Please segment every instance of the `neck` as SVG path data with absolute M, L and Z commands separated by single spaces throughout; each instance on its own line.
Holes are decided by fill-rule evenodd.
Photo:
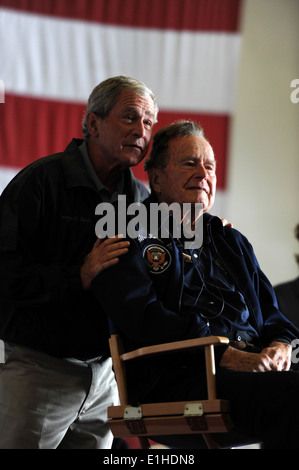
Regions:
M 188 204 L 186 209 L 182 207 L 181 211 L 182 211 L 181 223 L 183 223 L 186 228 L 194 232 L 198 224 L 200 219 L 202 216 L 204 212 L 202 206 L 202 204 Z
M 92 165 L 99 179 L 104 186 L 112 193 L 115 189 L 116 185 L 123 170 L 124 169 L 120 166 L 113 165 L 110 163 L 101 155 L 99 153 L 95 146 L 89 141 L 87 141 L 88 154 Z

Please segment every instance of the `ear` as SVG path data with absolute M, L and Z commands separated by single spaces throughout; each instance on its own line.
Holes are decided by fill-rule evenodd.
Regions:
M 86 121 L 88 129 L 88 130 L 91 136 L 96 137 L 99 135 L 99 120 L 100 118 L 93 112 L 89 112 L 86 117 Z
M 155 193 L 158 194 L 161 192 L 160 181 L 160 170 L 156 168 L 151 168 L 148 173 L 150 184 Z

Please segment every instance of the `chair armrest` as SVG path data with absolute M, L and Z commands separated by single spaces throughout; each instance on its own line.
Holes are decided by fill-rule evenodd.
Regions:
M 224 337 L 216 336 L 210 336 L 206 337 L 203 337 L 167 343 L 144 347 L 128 352 L 124 353 L 120 356 L 122 361 L 126 361 L 138 358 L 152 356 L 167 353 L 190 349 L 193 348 L 200 348 L 208 346 L 213 346 L 226 345 L 229 343 L 229 339 Z

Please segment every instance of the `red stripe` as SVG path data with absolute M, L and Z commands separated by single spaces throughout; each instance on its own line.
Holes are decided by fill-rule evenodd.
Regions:
M 85 108 L 85 104 L 80 104 L 18 96 L 10 94 L 5 94 L 5 103 L 0 104 L 0 118 L 2 134 L 0 141 L 0 165 L 18 168 L 22 168 L 38 158 L 57 152 L 62 151 L 73 137 L 81 137 L 81 123 Z M 207 137 L 213 146 L 217 163 L 217 170 L 218 188 L 223 189 L 226 185 L 226 175 L 228 138 L 230 119 L 227 115 L 204 114 L 179 111 L 166 111 L 161 109 L 158 116 L 158 123 L 155 127 L 155 132 L 161 127 L 182 118 L 192 119 L 200 123 L 204 129 Z M 137 177 L 143 180 L 147 180 L 142 164 L 133 170 Z
M 5 93 L 5 103 L 0 105 L 0 118 L 2 133 L 2 137 L 0 141 L 0 164 L 8 166 L 22 168 L 38 158 L 53 153 L 60 151 L 64 148 L 73 136 L 81 137 L 81 124 L 82 118 L 85 108 L 84 104 L 80 105 L 67 102 L 55 101 L 31 98 L 31 97 L 12 95 Z
M 107 24 L 136 27 L 196 31 L 219 31 L 234 32 L 239 30 L 239 19 L 242 0 L 123 0 L 18 0 L 0 0 L 0 5 L 11 9 L 22 10 L 28 12 L 79 20 L 83 20 Z

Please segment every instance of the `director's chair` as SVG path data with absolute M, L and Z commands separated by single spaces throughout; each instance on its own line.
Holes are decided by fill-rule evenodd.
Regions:
M 213 437 L 214 433 L 227 433 L 232 430 L 232 423 L 229 412 L 229 401 L 216 398 L 214 348 L 221 345 L 228 344 L 229 340 L 223 337 L 213 336 L 193 339 L 145 347 L 124 353 L 121 339 L 118 334 L 112 333 L 109 341 L 112 360 L 119 393 L 120 405 L 108 407 L 108 423 L 114 437 L 138 437 L 141 449 L 150 449 L 149 439 L 153 436 L 164 436 L 188 434 L 201 434 L 206 444 L 205 446 L 211 449 L 220 448 Z M 208 399 L 184 402 L 145 403 L 138 406 L 131 406 L 128 400 L 126 381 L 125 365 L 127 361 L 174 352 L 182 351 L 195 348 L 203 348 L 205 355 L 207 386 L 207 395 Z

